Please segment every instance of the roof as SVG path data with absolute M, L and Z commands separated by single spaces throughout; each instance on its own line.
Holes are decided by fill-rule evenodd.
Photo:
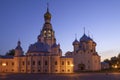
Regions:
M 41 42 L 37 41 L 39 42 L 37 42 L 34 44 L 32 44 L 29 46 L 28 53 L 37 52 L 50 52 L 50 46 L 48 44 Z
M 22 51 L 21 43 L 22 42 L 18 41 L 17 46 L 15 49 L 17 50 L 21 50 Z
M 61 56 L 61 58 L 73 58 L 70 56 Z
M 88 39 L 87 35 L 85 33 L 80 39 L 80 41 L 87 41 Z
M 13 59 L 15 57 L 13 56 L 0 56 L 0 58 L 5 59 Z
M 55 42 L 52 46 L 52 48 L 54 48 L 58 46 Z
M 84 42 L 88 41 L 92 41 L 94 40 L 85 34 L 80 38 L 80 41 L 86 41 Z
M 79 44 L 79 42 L 76 38 L 73 42 L 73 46 L 75 44 Z
M 18 45 L 15 49 L 20 50 L 22 51 L 22 47 Z

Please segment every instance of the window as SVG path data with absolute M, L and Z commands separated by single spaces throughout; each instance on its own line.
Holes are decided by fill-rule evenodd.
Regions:
M 14 70 L 15 69 L 10 70 L 13 72 Z
M 68 60 L 67 64 L 70 65 L 70 62 Z
M 23 60 L 22 65 L 24 65 L 25 64 Z
M 38 72 L 40 72 L 40 69 L 38 69 Z
M 69 72 L 70 72 L 69 68 L 68 71 Z
M 57 61 L 55 61 L 55 65 L 57 65 Z
M 46 33 L 46 31 L 43 32 Z
M 30 61 L 28 61 L 28 65 L 30 65 Z
M 45 61 L 45 65 L 48 65 L 47 61 Z
M 58 72 L 58 70 L 55 70 L 55 72 Z
M 93 50 L 90 51 L 93 52 Z
M 48 32 L 51 33 L 50 29 Z
M 14 62 L 12 62 L 12 66 L 14 66 Z
M 33 61 L 33 65 L 35 65 L 35 61 Z
M 6 65 L 8 65 L 8 62 L 6 62 Z
M 35 70 L 32 70 L 32 72 L 35 72 Z
M 24 70 L 21 71 L 24 72 Z
M 41 63 L 42 62 L 38 61 L 38 65 L 41 65 Z
M 64 61 L 62 61 L 62 65 L 64 65 Z
M 48 34 L 48 37 L 51 37 L 51 34 Z

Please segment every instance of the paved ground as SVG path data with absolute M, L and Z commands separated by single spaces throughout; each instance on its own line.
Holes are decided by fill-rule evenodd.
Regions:
M 0 73 L 0 80 L 120 80 L 120 73 L 111 73 L 107 74 L 103 73 L 86 73 L 72 74 L 16 74 L 4 73 Z

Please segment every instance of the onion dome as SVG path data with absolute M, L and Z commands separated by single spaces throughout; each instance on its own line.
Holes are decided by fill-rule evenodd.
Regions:
M 76 38 L 73 43 L 73 45 L 79 45 L 79 42 Z
M 93 41 L 93 39 L 92 38 L 88 36 L 88 41 Z
M 89 38 L 88 37 L 85 33 L 80 39 L 80 41 L 88 41 Z
M 96 46 L 96 42 L 93 41 L 93 45 Z
M 50 20 L 51 19 L 51 15 L 48 8 L 47 7 L 47 11 L 44 15 L 44 19 L 46 20 L 49 19 Z
M 21 43 L 22 42 L 18 41 L 17 46 L 15 49 L 17 50 L 21 50 L 22 51 Z

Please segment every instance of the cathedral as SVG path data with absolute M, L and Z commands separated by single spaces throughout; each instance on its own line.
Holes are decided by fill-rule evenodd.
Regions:
M 100 57 L 101 58 L 96 51 L 96 42 L 94 42 L 92 38 L 89 37 L 91 36 L 88 36 L 84 33 L 82 37 L 81 37 L 79 41 L 76 39 L 73 41 L 73 51 L 72 52 L 68 51 L 65 55 L 68 57 L 74 58 L 73 59 L 74 67 L 74 71 L 97 71 L 101 70 L 101 63 L 100 59 L 101 61 Z
M 56 43 L 55 33 L 52 26 L 51 21 L 51 12 L 50 14 L 48 7 L 47 10 L 45 14 L 44 15 L 44 23 L 42 29 L 37 37 L 37 41 L 33 44 L 31 44 L 28 48 L 28 50 L 25 55 L 21 46 L 21 42 L 19 40 L 15 49 L 15 55 L 13 56 L 0 56 L 0 72 L 4 72 L 19 73 L 72 73 L 75 71 L 97 71 L 101 69 L 100 64 L 100 57 L 97 53 L 95 47 L 96 47 L 96 43 L 88 36 L 85 33 L 80 40 L 79 42 L 76 38 L 75 41 L 73 43 L 74 50 L 71 52 L 68 51 L 65 55 L 66 56 L 62 56 L 62 51 L 59 44 Z

